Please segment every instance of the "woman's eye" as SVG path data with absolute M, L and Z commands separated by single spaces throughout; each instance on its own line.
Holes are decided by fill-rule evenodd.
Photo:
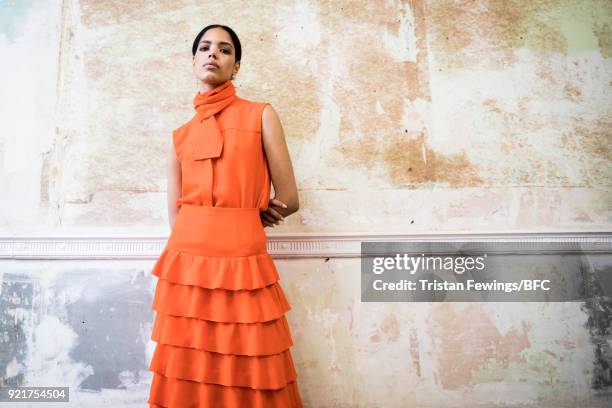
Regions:
M 207 46 L 203 46 L 199 48 L 200 51 L 204 51 L 208 50 L 209 47 Z M 228 49 L 222 49 L 221 51 L 227 54 L 229 54 L 232 52 Z

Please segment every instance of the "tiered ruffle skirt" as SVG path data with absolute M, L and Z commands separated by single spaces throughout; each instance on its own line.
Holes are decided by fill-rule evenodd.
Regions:
M 285 313 L 291 310 L 279 282 L 279 276 L 272 259 L 267 250 L 265 233 L 261 222 L 258 208 L 231 208 L 199 206 L 182 204 L 166 246 L 151 271 L 158 279 L 152 307 L 156 312 L 151 338 L 157 343 L 149 368 L 153 375 L 148 401 L 150 407 L 186 408 L 222 407 L 243 408 L 301 408 L 302 404 L 297 384 L 297 376 L 290 350 L 293 343 Z

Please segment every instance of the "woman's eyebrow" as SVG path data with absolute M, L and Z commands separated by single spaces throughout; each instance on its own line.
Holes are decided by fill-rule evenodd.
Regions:
M 232 47 L 232 44 L 227 42 L 221 41 L 219 41 L 218 44 L 225 45 Z M 199 43 L 201 44 L 204 43 L 211 44 L 212 42 L 208 40 L 203 40 Z

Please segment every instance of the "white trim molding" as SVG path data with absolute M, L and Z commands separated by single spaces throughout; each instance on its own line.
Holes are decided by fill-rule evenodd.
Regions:
M 509 233 L 439 234 L 312 234 L 268 234 L 268 251 L 275 258 L 359 258 L 361 254 L 361 242 L 477 242 L 481 243 L 510 242 L 516 243 L 514 253 L 530 253 L 541 250 L 540 244 L 553 242 L 567 244 L 567 251 L 574 251 L 577 243 L 582 252 L 612 253 L 612 232 L 555 232 L 551 233 Z M 83 260 L 104 259 L 156 259 L 167 243 L 167 237 L 126 236 L 15 236 L 0 236 L 0 260 L 33 260 L 37 259 L 54 260 L 77 259 Z M 565 251 L 563 245 L 557 245 L 557 251 Z

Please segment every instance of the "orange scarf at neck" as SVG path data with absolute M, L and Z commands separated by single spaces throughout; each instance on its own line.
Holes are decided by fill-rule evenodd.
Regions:
M 194 159 L 199 160 L 220 157 L 223 146 L 223 137 L 219 129 L 214 115 L 222 110 L 237 98 L 236 91 L 230 79 L 223 83 L 223 84 L 204 93 L 197 93 L 193 101 L 196 114 L 194 118 L 196 122 L 198 136 L 197 141 L 194 145 Z

